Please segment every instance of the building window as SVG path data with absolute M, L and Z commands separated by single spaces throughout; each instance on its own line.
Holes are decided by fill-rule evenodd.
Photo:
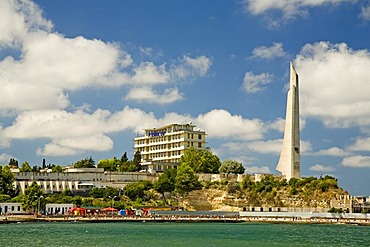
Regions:
M 198 147 L 201 148 L 202 146 L 202 144 L 200 143 L 198 143 Z
M 198 136 L 199 141 L 200 140 L 202 139 L 202 135 L 200 133 Z

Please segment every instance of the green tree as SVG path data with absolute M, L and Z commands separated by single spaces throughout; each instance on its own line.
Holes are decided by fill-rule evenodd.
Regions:
M 184 154 L 180 159 L 180 165 L 188 165 L 197 173 L 218 173 L 219 168 L 221 165 L 221 163 L 218 157 L 212 153 L 210 149 L 202 150 L 198 150 L 193 147 L 192 147 L 187 150 L 186 150 Z
M 41 169 L 42 168 L 36 165 L 35 164 L 32 168 L 32 172 L 39 172 Z
M 91 197 L 96 198 L 103 198 L 104 196 L 104 188 L 101 188 L 95 187 L 91 189 L 89 193 Z
M 164 194 L 164 192 L 173 192 L 175 189 L 175 178 L 176 180 L 177 170 L 173 168 L 171 169 L 166 169 L 161 175 L 155 183 L 154 181 L 153 188 L 158 192 Z
M 0 194 L 5 194 L 10 196 L 13 197 L 17 194 L 13 184 L 14 180 L 14 175 L 11 171 L 9 166 L 5 165 L 7 166 L 1 167 L 0 165 Z
M 24 163 L 23 161 L 21 168 L 20 167 L 20 172 L 31 172 L 32 170 L 32 169 L 28 162 L 26 160 Z
M 255 183 L 251 180 L 251 176 L 248 174 L 246 174 L 242 180 L 241 182 L 241 186 L 244 190 L 245 189 L 251 190 L 255 185 Z
M 137 167 L 135 163 L 133 162 L 135 161 L 128 161 L 121 163 L 119 167 L 118 166 L 118 171 L 123 172 L 133 172 L 137 171 Z
M 139 182 L 128 184 L 124 189 L 124 194 L 132 200 L 141 199 L 146 199 L 145 196 L 145 192 L 153 187 L 153 184 L 149 181 L 139 181 Z
M 11 199 L 12 198 L 8 195 L 4 194 L 0 194 L 0 202 L 9 202 Z
M 140 171 L 141 169 L 141 155 L 140 151 L 137 151 L 134 155 L 133 161 L 136 167 L 136 170 L 134 171 Z
M 112 187 L 109 186 L 105 188 L 103 192 L 103 198 L 105 199 L 112 198 L 116 196 L 117 198 L 119 195 L 119 189 Z
M 52 168 L 52 173 L 62 173 L 63 171 L 63 167 L 61 165 L 57 165 L 53 167 Z
M 127 152 L 126 152 L 122 155 L 121 160 L 122 164 L 123 163 L 128 161 Z
M 243 163 L 238 162 L 234 160 L 225 160 L 220 167 L 219 170 L 220 173 L 229 174 L 243 174 L 245 170 L 245 169 L 242 164 Z
M 27 210 L 32 209 L 36 210 L 37 209 L 40 211 L 44 208 L 45 204 L 45 197 L 43 192 L 40 187 L 34 180 L 31 185 L 26 189 L 21 200 L 22 205 L 23 209 Z M 40 208 L 37 207 L 40 205 Z
M 95 168 L 95 162 L 92 158 L 91 156 L 88 158 L 86 158 L 82 160 L 77 161 L 74 165 L 75 168 Z
M 104 171 L 117 171 L 117 166 L 118 168 L 121 164 L 121 161 L 116 159 L 115 156 L 113 159 L 109 159 L 99 160 L 98 164 L 97 165 L 98 168 L 104 168 Z
M 9 165 L 10 168 L 18 168 L 18 161 L 16 159 L 12 158 L 10 158 Z
M 73 194 L 71 190 L 67 188 L 66 190 L 65 188 L 64 192 L 63 190 L 61 194 L 63 196 L 71 196 L 69 197 L 73 196 Z
M 183 193 L 202 188 L 200 181 L 199 183 L 198 177 L 190 166 L 190 165 L 185 164 L 181 164 L 178 168 L 177 173 L 175 180 L 175 191 L 179 193 Z

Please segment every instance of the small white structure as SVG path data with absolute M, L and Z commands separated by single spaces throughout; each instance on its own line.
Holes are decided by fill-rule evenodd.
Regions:
M 11 214 L 26 214 L 31 213 L 31 211 L 23 209 L 21 203 L 16 203 L 6 202 L 4 203 L 0 203 L 0 215 Z
M 73 204 L 46 204 L 46 213 L 49 215 L 63 215 L 68 213 L 68 210 L 73 208 Z

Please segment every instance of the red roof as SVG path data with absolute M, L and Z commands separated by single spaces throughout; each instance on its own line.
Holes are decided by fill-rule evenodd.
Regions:
M 100 211 L 118 211 L 118 209 L 110 207 L 106 208 L 105 208 Z

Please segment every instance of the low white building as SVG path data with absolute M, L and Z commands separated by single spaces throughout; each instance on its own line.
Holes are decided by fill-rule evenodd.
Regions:
M 51 193 L 60 193 L 68 189 L 74 194 L 81 194 L 79 195 L 87 194 L 93 187 L 114 187 L 120 189 L 124 188 L 128 184 L 134 182 L 147 180 L 152 182 L 156 180 L 156 177 L 146 173 L 132 172 L 104 172 L 98 172 L 79 172 L 57 173 L 22 172 L 14 173 L 15 177 L 14 186 L 23 194 L 28 187 L 35 181 L 40 186 L 44 193 L 48 194 Z
M 16 203 L 6 202 L 4 203 L 0 203 L 0 215 L 11 214 L 24 214 L 33 213 L 29 210 L 24 210 L 22 207 L 21 203 Z
M 62 215 L 67 214 L 69 209 L 72 209 L 74 205 L 72 204 L 46 204 L 46 213 L 49 215 Z

